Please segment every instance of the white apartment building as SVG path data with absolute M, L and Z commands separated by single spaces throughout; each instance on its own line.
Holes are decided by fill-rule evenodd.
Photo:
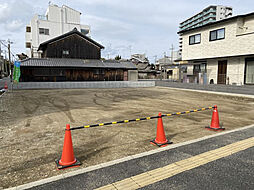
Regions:
M 191 29 L 181 31 L 183 40 L 182 53 L 182 59 L 189 64 L 193 65 L 194 71 L 205 72 L 207 75 L 207 79 L 208 83 L 223 84 L 234 84 L 238 85 L 249 84 L 254 84 L 254 12 L 248 14 L 236 16 Z
M 187 19 L 179 24 L 179 45 L 180 53 L 182 50 L 182 42 L 181 31 L 182 31 L 198 27 L 214 22 L 231 17 L 232 15 L 232 7 L 230 7 L 219 5 L 212 5 L 207 7 L 200 12 L 193 16 Z
M 45 15 L 36 15 L 31 19 L 30 24 L 26 26 L 26 30 L 25 37 L 26 40 L 25 45 L 27 49 L 26 53 L 30 57 L 40 57 L 40 52 L 37 51 L 40 44 L 46 41 L 68 32 L 76 28 L 81 32 L 86 35 L 90 36 L 90 28 L 88 25 L 84 25 L 80 24 L 80 17 L 81 13 L 69 7 L 64 5 L 61 7 L 51 4 L 48 7 Z

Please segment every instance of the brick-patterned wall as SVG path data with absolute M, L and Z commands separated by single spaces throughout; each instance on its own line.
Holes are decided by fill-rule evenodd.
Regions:
M 245 57 L 243 56 L 239 57 L 230 58 L 216 59 L 211 59 L 207 60 L 207 68 L 208 84 L 212 78 L 213 79 L 215 84 L 217 84 L 218 70 L 218 61 L 221 60 L 227 60 L 227 72 L 226 76 L 229 77 L 229 84 L 233 84 L 242 85 L 244 84 L 244 77 L 245 61 Z
M 229 77 L 229 84 L 233 84 L 234 83 L 239 85 L 243 85 L 244 83 L 244 76 L 245 58 L 243 57 L 238 57 L 236 58 L 232 58 L 228 59 L 227 70 L 227 77 Z
M 252 26 L 254 22 L 254 17 L 247 17 L 241 26 L 242 30 L 239 31 L 239 22 L 235 19 L 216 24 L 216 25 L 209 26 L 187 32 L 182 35 L 183 39 L 182 58 L 183 60 L 202 59 L 208 58 L 223 57 L 241 55 L 254 54 L 254 27 Z M 225 39 L 213 41 L 210 42 L 209 39 L 210 31 L 215 30 L 221 28 L 225 28 Z M 189 36 L 201 33 L 201 43 L 199 44 L 189 45 Z
M 210 80 L 213 79 L 215 85 L 216 83 L 217 85 L 217 81 L 218 65 L 218 61 L 215 59 L 210 59 L 212 60 L 207 60 L 207 78 L 208 84 L 210 84 Z

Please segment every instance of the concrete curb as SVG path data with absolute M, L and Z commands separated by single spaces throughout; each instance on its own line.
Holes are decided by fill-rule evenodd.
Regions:
M 181 143 L 175 144 L 161 148 L 160 148 L 146 152 L 130 156 L 100 164 L 92 166 L 86 168 L 78 169 L 78 170 L 52 177 L 33 182 L 22 185 L 16 187 L 8 188 L 8 190 L 21 190 L 30 188 L 48 183 L 53 182 L 58 180 L 85 173 L 98 169 L 110 166 L 127 161 L 137 158 L 138 158 L 154 154 L 160 152 L 172 149 L 197 142 L 215 137 L 220 136 L 231 133 L 243 130 L 254 127 L 254 124 L 252 124 L 244 127 L 232 130 L 214 134 L 212 135 L 207 136 L 192 140 Z
M 254 98 L 254 95 L 239 94 L 235 93 L 219 92 L 212 91 L 202 90 L 189 89 L 181 88 L 169 87 L 161 86 L 157 86 L 155 87 L 163 88 L 167 88 L 177 90 L 188 91 L 195 92 L 208 93 L 222 95 L 234 96 L 238 97 L 253 98 Z

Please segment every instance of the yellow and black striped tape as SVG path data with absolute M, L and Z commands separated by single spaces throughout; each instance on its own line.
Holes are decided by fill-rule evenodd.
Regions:
M 169 116 L 180 115 L 196 112 L 203 111 L 215 108 L 213 107 L 206 107 L 208 108 L 204 108 L 196 109 L 188 111 L 172 113 L 168 114 L 164 114 L 160 116 L 146 117 L 134 119 L 128 120 L 117 121 L 104 123 L 95 124 L 91 125 L 86 125 L 72 128 L 69 130 L 74 130 L 84 128 L 88 128 L 102 126 L 110 125 L 114 124 L 127 123 L 131 122 L 147 120 L 156 119 L 156 118 Z

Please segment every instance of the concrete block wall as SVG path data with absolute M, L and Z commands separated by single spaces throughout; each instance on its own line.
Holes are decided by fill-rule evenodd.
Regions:
M 74 89 L 93 88 L 127 88 L 146 87 L 154 87 L 155 85 L 155 81 L 106 81 L 108 82 L 101 81 L 98 81 L 94 82 L 20 82 L 17 86 L 16 83 L 13 87 L 13 89 Z

